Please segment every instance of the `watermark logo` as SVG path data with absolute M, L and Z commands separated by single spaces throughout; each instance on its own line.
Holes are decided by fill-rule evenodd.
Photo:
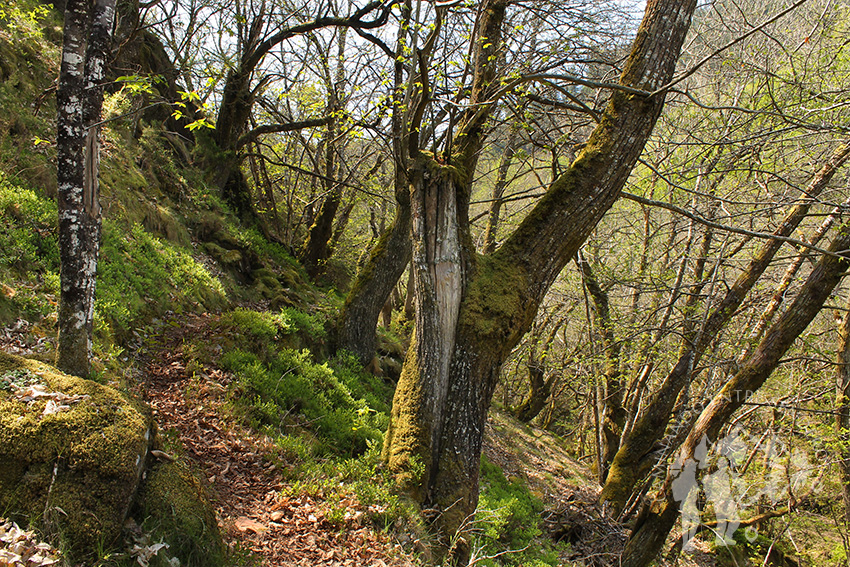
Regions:
M 710 448 L 705 436 L 697 447 L 692 457 L 673 467 L 674 479 L 671 486 L 674 499 L 679 502 L 682 516 L 682 541 L 684 550 L 693 549 L 693 538 L 701 526 L 706 526 L 713 530 L 717 545 L 735 545 L 733 535 L 739 529 L 742 511 L 759 503 L 774 504 L 805 487 L 810 481 L 810 466 L 807 452 L 801 449 L 790 448 L 774 435 L 751 436 L 741 426 L 737 426 Z M 758 534 L 755 529 L 748 527 L 744 532 L 749 541 L 754 541 Z M 708 513 L 713 513 L 715 521 L 709 524 L 701 524 Z

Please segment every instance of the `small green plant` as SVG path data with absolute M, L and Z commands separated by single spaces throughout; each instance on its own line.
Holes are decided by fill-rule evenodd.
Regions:
M 543 509 L 542 501 L 530 493 L 526 485 L 519 481 L 506 479 L 500 468 L 490 463 L 486 458 L 482 458 L 481 467 L 481 489 L 478 509 L 473 528 L 476 533 L 475 544 L 480 551 L 481 565 L 557 565 L 558 553 L 552 546 L 541 543 L 540 515 Z M 498 562 L 487 557 L 498 557 Z
M 14 386 L 19 388 L 27 386 L 38 382 L 39 377 L 26 369 L 16 369 L 0 374 L 0 390 L 10 390 Z

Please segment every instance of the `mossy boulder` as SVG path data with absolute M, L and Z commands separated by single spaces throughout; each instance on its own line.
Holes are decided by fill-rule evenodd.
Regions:
M 149 446 L 151 419 L 147 412 L 116 390 L 91 381 L 66 375 L 47 365 L 0 352 L 0 510 L 18 521 L 36 528 L 68 552 L 75 559 L 85 559 L 95 550 L 107 547 L 118 539 L 137 490 Z M 49 393 L 29 399 L 21 392 L 33 384 L 41 386 L 39 391 Z M 45 410 L 51 402 L 68 407 L 55 413 Z
M 151 534 L 153 541 L 163 541 L 169 545 L 168 552 L 152 560 L 151 567 L 168 566 L 166 557 L 177 557 L 183 566 L 216 567 L 226 563 L 227 554 L 218 526 L 215 514 L 199 481 L 181 461 L 163 461 L 154 463 L 148 471 L 139 492 L 138 504 L 134 514 L 142 523 L 143 529 Z
M 282 293 L 283 288 L 276 276 L 269 268 L 261 268 L 253 271 L 252 275 L 254 279 L 254 287 L 259 295 L 266 299 L 273 299 Z
M 204 244 L 204 249 L 216 260 L 221 264 L 227 267 L 232 266 L 238 266 L 243 260 L 241 252 L 238 250 L 233 250 L 224 248 L 213 242 L 208 242 Z

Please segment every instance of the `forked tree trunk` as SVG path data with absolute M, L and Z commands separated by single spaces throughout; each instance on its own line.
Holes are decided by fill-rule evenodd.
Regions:
M 102 83 L 107 63 L 115 12 L 115 0 L 98 0 L 94 4 L 84 0 L 69 0 L 66 5 L 62 59 L 57 95 L 57 162 L 60 269 L 59 335 L 56 365 L 65 372 L 86 377 L 90 371 L 95 288 L 101 226 L 98 179 L 100 131 L 99 123 L 103 99 Z
M 488 410 L 503 361 L 530 327 L 546 291 L 617 198 L 653 128 L 663 105 L 664 94 L 648 95 L 670 81 L 695 5 L 694 1 L 650 0 L 620 82 L 629 92 L 617 90 L 581 154 L 555 182 L 508 240 L 490 256 L 474 256 L 468 222 L 469 187 L 478 148 L 475 142 L 486 116 L 475 107 L 487 100 L 488 93 L 477 93 L 475 81 L 470 95 L 471 119 L 460 123 L 453 162 L 463 166 L 456 170 L 420 153 L 410 171 L 414 271 L 417 306 L 416 332 L 397 388 L 384 452 L 389 468 L 417 500 L 435 516 L 435 526 L 444 539 L 442 551 L 461 564 L 470 554 L 464 528 L 472 517 L 478 500 L 478 479 L 482 439 Z M 476 42 L 476 62 L 495 60 L 491 51 L 500 47 L 500 27 L 507 2 L 493 1 L 483 5 L 478 34 L 489 42 Z
M 673 498 L 672 484 L 677 470 L 681 471 L 687 462 L 693 460 L 696 448 L 705 439 L 709 445 L 715 442 L 721 429 L 729 419 L 765 381 L 776 367 L 783 355 L 818 313 L 850 265 L 850 225 L 845 225 L 830 245 L 829 251 L 844 256 L 824 255 L 807 279 L 795 300 L 768 330 L 758 347 L 739 372 L 726 383 L 702 412 L 682 445 L 675 463 L 670 467 L 664 484 L 657 496 L 641 510 L 619 563 L 623 567 L 645 567 L 657 555 L 679 515 L 678 503 Z

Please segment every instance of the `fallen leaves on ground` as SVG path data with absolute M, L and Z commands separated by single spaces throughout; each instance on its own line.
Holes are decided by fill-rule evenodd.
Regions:
M 60 555 L 58 551 L 48 544 L 38 541 L 33 531 L 23 531 L 13 522 L 0 518 L 0 567 L 32 567 L 49 566 L 58 564 Z
M 328 519 L 328 507 L 321 496 L 282 497 L 282 473 L 265 457 L 275 451 L 274 441 L 268 437 L 222 419 L 224 396 L 233 377 L 215 368 L 193 368 L 194 378 L 190 377 L 182 348 L 184 335 L 211 344 L 215 339 L 211 324 L 212 316 L 183 316 L 178 324 L 170 323 L 163 325 L 163 336 L 156 340 L 157 350 L 145 356 L 144 385 L 146 396 L 161 430 L 173 429 L 178 433 L 186 455 L 202 470 L 210 491 L 225 541 L 231 549 L 251 550 L 263 566 L 315 566 L 342 567 L 366 565 L 381 567 L 410 567 L 414 565 L 403 553 L 402 547 L 391 542 L 389 537 L 374 530 L 366 520 L 368 510 L 351 498 L 347 502 L 348 509 L 341 521 L 333 522 Z
M 44 416 L 55 414 L 64 411 L 70 410 L 71 405 L 89 398 L 89 395 L 70 395 L 60 392 L 54 392 L 48 391 L 48 387 L 43 384 L 34 384 L 27 387 L 18 387 L 13 383 L 9 385 L 14 392 L 12 398 L 27 404 L 28 406 L 41 399 L 46 399 L 47 402 L 43 411 Z

